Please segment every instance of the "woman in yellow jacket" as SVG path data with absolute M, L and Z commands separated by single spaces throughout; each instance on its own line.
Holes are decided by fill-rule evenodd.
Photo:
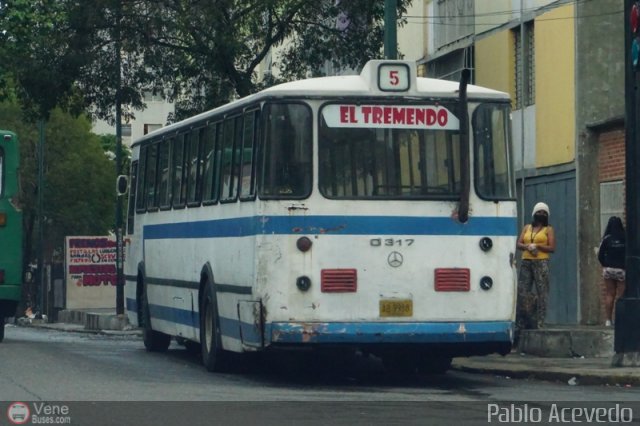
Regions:
M 544 324 L 545 320 L 549 286 L 549 265 L 550 253 L 555 252 L 556 242 L 553 228 L 549 224 L 550 210 L 546 203 L 540 202 L 534 206 L 532 214 L 532 222 L 524 226 L 517 243 L 517 248 L 523 252 L 518 282 L 518 299 L 516 315 L 516 333 L 523 329 L 534 329 L 541 328 Z

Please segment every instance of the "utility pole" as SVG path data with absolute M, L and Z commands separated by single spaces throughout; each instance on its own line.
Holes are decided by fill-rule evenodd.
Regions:
M 38 253 L 37 265 L 38 281 L 39 287 L 38 292 L 37 303 L 40 314 L 45 314 L 46 296 L 46 286 L 44 270 L 44 213 L 43 209 L 44 181 L 44 155 L 45 133 L 45 120 L 42 116 L 38 121 L 39 140 L 38 145 L 38 180 L 37 185 L 38 189 L 37 196 L 37 207 L 38 239 L 37 249 Z
M 638 127 L 640 120 L 639 68 L 638 57 L 640 53 L 640 3 L 636 0 L 625 0 L 624 25 L 625 33 L 624 37 L 625 43 L 625 165 L 626 205 L 626 285 L 624 295 L 616 302 L 615 315 L 615 329 L 614 346 L 615 354 L 612 361 L 613 366 L 623 366 L 625 355 L 636 355 L 640 350 L 640 287 L 640 239 L 637 235 L 640 231 L 640 197 L 637 193 L 640 189 L 640 171 L 637 166 L 640 162 L 640 132 Z
M 120 176 L 122 172 L 122 132 L 121 119 L 122 111 L 121 98 L 121 71 L 122 67 L 121 48 L 121 31 L 120 27 L 121 23 L 121 8 L 122 4 L 119 0 L 117 4 L 115 28 L 115 38 L 116 84 L 116 103 L 115 114 L 116 136 L 116 176 Z M 118 193 L 116 196 L 115 226 L 116 242 L 116 315 L 124 315 L 124 285 L 123 262 L 123 228 L 122 223 L 123 195 Z
M 524 9 L 523 0 L 520 0 L 520 23 L 519 27 L 520 41 L 519 51 L 520 57 L 520 65 L 519 69 L 520 73 L 519 83 L 520 87 L 520 94 L 518 94 L 516 90 L 516 96 L 519 96 L 520 108 L 520 121 L 521 153 L 521 177 L 520 181 L 521 185 L 521 208 L 522 227 L 526 223 L 525 196 L 525 127 L 525 52 L 524 48 L 525 40 Z
M 385 24 L 384 45 L 384 55 L 385 59 L 397 59 L 397 0 L 385 0 L 385 16 L 384 20 Z

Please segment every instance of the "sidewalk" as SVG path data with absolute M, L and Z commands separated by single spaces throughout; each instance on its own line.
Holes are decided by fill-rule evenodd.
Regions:
M 127 318 L 123 315 L 117 315 L 113 309 L 88 309 L 84 310 L 65 310 L 58 312 L 58 322 L 48 322 L 45 320 L 39 319 L 19 318 L 17 321 L 18 325 L 35 327 L 70 332 L 79 332 L 99 334 L 124 335 L 142 335 L 141 330 L 134 327 L 129 324 Z
M 534 379 L 558 382 L 562 382 L 568 385 L 603 385 L 640 386 L 640 367 L 611 367 L 611 357 L 585 358 L 549 358 L 529 355 L 513 352 L 505 356 L 493 355 L 482 357 L 460 358 L 454 359 L 452 368 L 457 370 L 475 373 L 482 373 L 515 378 Z
M 466 372 L 498 375 L 514 378 L 535 379 L 565 383 L 569 385 L 595 385 L 640 386 L 640 358 L 628 355 L 623 362 L 624 367 L 612 367 L 614 329 L 595 326 L 557 326 L 538 330 L 525 330 L 521 338 L 520 348 L 505 356 L 495 355 L 454 359 L 452 369 Z M 59 311 L 57 323 L 47 323 L 40 320 L 32 320 L 21 325 L 38 327 L 63 331 L 137 336 L 141 335 L 141 330 L 131 326 L 124 316 L 117 316 L 113 310 L 105 309 L 77 311 Z
M 622 361 L 622 367 L 613 367 L 612 362 L 614 355 L 614 329 L 610 327 L 596 326 L 548 326 L 548 328 L 536 330 L 523 330 L 519 348 L 504 356 L 494 355 L 483 357 L 460 358 L 454 359 L 453 368 L 462 371 L 492 374 L 517 378 L 531 378 L 543 380 L 564 382 L 570 385 L 604 385 L 635 386 L 640 385 L 640 364 L 636 354 L 628 354 Z

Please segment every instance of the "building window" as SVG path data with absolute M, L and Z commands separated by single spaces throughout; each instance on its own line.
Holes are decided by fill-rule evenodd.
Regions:
M 121 129 L 121 133 L 123 137 L 130 137 L 131 135 L 131 124 L 122 124 Z
M 611 216 L 617 216 L 624 219 L 624 183 L 623 179 L 618 181 L 604 182 L 600 182 L 600 235 L 602 235 Z
M 515 109 L 520 109 L 524 106 L 529 106 L 535 104 L 535 45 L 534 22 L 530 21 L 524 24 L 524 45 L 522 42 L 522 37 L 521 30 L 519 26 L 513 30 L 514 40 L 515 67 L 516 105 Z
M 469 84 L 475 84 L 475 50 L 473 45 L 454 51 L 428 62 L 427 65 L 426 75 L 432 78 L 442 79 L 446 80 L 459 82 L 461 78 L 461 71 L 466 68 L 471 71 Z
M 162 124 L 144 124 L 144 135 L 145 135 L 151 132 L 159 129 L 162 128 Z

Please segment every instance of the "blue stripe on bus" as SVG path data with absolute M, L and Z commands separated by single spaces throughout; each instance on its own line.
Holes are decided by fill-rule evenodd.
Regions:
M 198 313 L 190 310 L 181 309 L 160 305 L 150 304 L 148 309 L 152 318 L 188 326 L 193 328 L 199 330 L 200 326 Z M 262 336 L 256 329 L 254 324 L 243 323 L 238 320 L 220 317 L 220 326 L 222 335 L 244 341 L 246 343 L 261 345 L 262 341 Z M 136 304 L 133 299 L 127 298 L 127 309 L 135 308 Z M 242 327 L 242 340 L 240 332 Z
M 517 232 L 517 219 L 513 217 L 471 217 L 467 223 L 462 224 L 448 217 L 369 216 L 368 216 L 255 216 L 241 218 L 149 225 L 144 225 L 144 239 L 212 238 L 239 237 L 267 234 L 289 235 L 306 234 L 373 235 L 408 235 L 515 236 Z
M 513 329 L 513 322 L 501 322 L 362 322 L 354 323 L 350 322 L 286 323 L 269 323 L 271 342 L 289 344 L 299 343 L 312 344 L 317 343 L 321 344 L 356 343 L 370 344 L 379 343 L 454 343 L 477 342 L 509 342 L 511 338 Z

